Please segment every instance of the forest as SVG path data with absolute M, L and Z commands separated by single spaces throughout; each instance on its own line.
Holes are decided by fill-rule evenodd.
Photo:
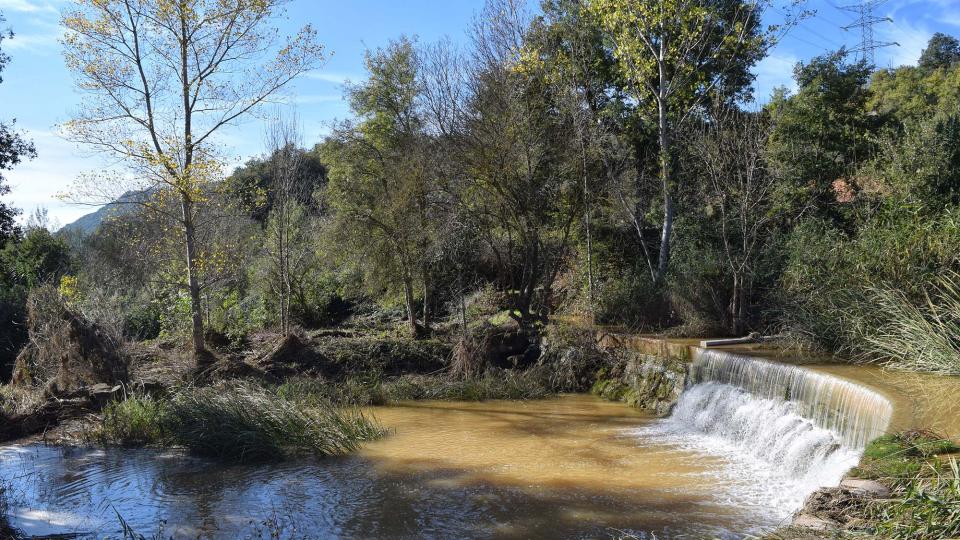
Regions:
M 612 367 L 590 336 L 599 330 L 673 339 L 753 336 L 803 354 L 827 354 L 851 363 L 952 376 L 960 372 L 960 40 L 940 32 L 931 37 L 916 65 L 881 69 L 843 48 L 795 65 L 795 91 L 780 87 L 770 96 L 755 95 L 753 68 L 809 13 L 797 8 L 778 26 L 764 23 L 768 1 L 671 2 L 603 0 L 544 0 L 535 12 L 512 0 L 490 0 L 477 17 L 466 44 L 401 35 L 365 54 L 365 79 L 343 87 L 351 116 L 334 124 L 322 140 L 307 140 L 296 110 L 271 104 L 290 83 L 327 61 L 322 36 L 311 26 L 279 43 L 268 25 L 285 8 L 282 0 L 76 1 L 62 13 L 64 57 L 84 105 L 63 127 L 64 138 L 123 163 L 123 170 L 80 175 L 65 196 L 68 201 L 105 206 L 95 227 L 52 230 L 42 209 L 29 215 L 0 202 L 0 378 L 1 433 L 14 439 L 70 416 L 62 402 L 93 383 L 122 384 L 124 398 L 107 405 L 86 439 L 125 445 L 176 444 L 206 455 L 229 455 L 236 438 L 212 441 L 200 424 L 232 407 L 301 405 L 273 435 L 307 440 L 314 413 L 343 428 L 336 441 L 301 442 L 321 454 L 343 453 L 383 432 L 350 408 L 322 410 L 321 402 L 363 406 L 409 399 L 517 399 L 589 390 Z M 217 134 L 246 117 L 263 123 L 262 154 L 229 171 Z M 0 172 L 43 157 L 7 117 L 0 128 Z M 287 451 L 290 444 L 263 441 L 242 449 L 243 461 Z M 238 413 L 223 422 L 257 422 Z M 0 175 L 0 197 L 11 190 Z

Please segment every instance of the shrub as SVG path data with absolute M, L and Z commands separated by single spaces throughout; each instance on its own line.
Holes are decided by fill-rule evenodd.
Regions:
M 130 446 L 165 445 L 171 441 L 167 428 L 169 420 L 169 408 L 168 403 L 149 396 L 136 395 L 107 405 L 102 412 L 100 428 L 94 433 L 94 438 L 103 443 Z
M 153 339 L 159 336 L 161 331 L 161 312 L 157 305 L 152 301 L 129 310 L 125 315 L 123 322 L 123 333 L 125 337 L 136 341 L 140 341 Z

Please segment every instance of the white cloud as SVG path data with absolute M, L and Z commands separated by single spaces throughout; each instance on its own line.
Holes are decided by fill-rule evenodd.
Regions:
M 61 32 L 49 32 L 51 33 L 28 34 L 17 34 L 12 38 L 4 41 L 3 45 L 6 50 L 23 50 L 37 52 L 47 49 L 54 50 L 59 44 L 58 40 L 61 36 Z
M 50 4 L 45 2 L 37 2 L 29 0 L 0 0 L 0 11 L 11 11 L 25 13 L 36 13 L 40 12 L 53 13 L 57 13 L 56 8 Z
M 318 71 L 313 71 L 304 74 L 305 78 L 338 84 L 343 84 L 352 81 L 357 81 L 364 78 L 356 75 L 332 72 Z
M 796 90 L 796 84 L 793 78 L 793 69 L 800 59 L 791 53 L 773 53 L 762 60 L 755 66 L 754 71 L 756 78 L 754 85 L 755 89 L 755 98 L 760 102 L 766 102 L 776 87 L 783 86 L 792 91 Z

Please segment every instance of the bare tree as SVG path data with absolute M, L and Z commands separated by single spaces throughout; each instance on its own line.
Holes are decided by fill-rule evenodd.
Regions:
M 775 169 L 770 167 L 766 158 L 766 150 L 773 123 L 770 118 L 761 113 L 743 112 L 733 108 L 718 107 L 715 116 L 704 126 L 691 146 L 706 175 L 706 192 L 709 203 L 716 213 L 724 258 L 732 278 L 729 309 L 730 329 L 735 334 L 741 334 L 745 328 L 750 295 L 758 262 L 757 258 L 772 235 L 774 194 L 779 180 Z
M 323 50 L 310 26 L 306 26 L 294 37 L 278 45 L 276 32 L 267 23 L 282 10 L 286 0 L 78 0 L 63 13 L 65 59 L 85 97 L 81 110 L 64 127 L 69 138 L 118 159 L 133 175 L 95 175 L 79 183 L 73 195 L 76 200 L 110 202 L 121 192 L 132 189 L 147 190 L 158 197 L 176 200 L 179 209 L 174 217 L 179 226 L 185 262 L 186 286 L 191 299 L 193 351 L 199 366 L 210 358 L 205 349 L 199 275 L 204 266 L 197 240 L 197 210 L 207 199 L 207 184 L 221 176 L 222 160 L 214 141 L 217 133 L 249 114 L 302 73 L 323 61 Z M 146 203 L 149 208 L 163 212 L 170 205 Z
M 273 202 L 267 225 L 267 250 L 271 263 L 271 285 L 277 297 L 281 332 L 289 333 L 291 325 L 291 304 L 294 293 L 295 282 L 310 255 L 308 240 L 303 233 L 306 217 L 306 213 L 299 201 L 303 200 L 303 190 L 307 188 L 302 180 L 303 156 L 300 130 L 296 114 L 284 119 L 279 110 L 268 126 L 266 137 L 272 169 L 272 190 Z

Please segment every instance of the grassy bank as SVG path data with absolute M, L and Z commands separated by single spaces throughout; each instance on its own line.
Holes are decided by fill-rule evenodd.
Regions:
M 881 437 L 870 444 L 859 467 L 852 472 L 855 476 L 877 480 L 891 488 L 894 498 L 874 502 L 863 509 L 864 518 L 873 533 L 883 538 L 921 540 L 929 540 L 960 537 L 960 468 L 957 460 L 960 447 L 932 433 L 915 431 Z
M 87 436 L 93 443 L 117 446 L 183 447 L 199 455 L 230 461 L 257 461 L 303 455 L 323 456 L 344 454 L 356 450 L 362 442 L 380 437 L 385 432 L 373 419 L 358 410 L 357 406 L 380 405 L 409 400 L 444 400 L 477 401 L 497 399 L 541 399 L 554 393 L 543 370 L 535 370 L 513 373 L 489 373 L 471 379 L 455 379 L 444 376 L 408 375 L 386 378 L 376 376 L 356 377 L 335 382 L 306 377 L 295 377 L 276 385 L 250 382 L 224 382 L 208 387 L 186 387 L 162 397 L 139 394 L 108 404 L 101 413 L 99 422 Z

